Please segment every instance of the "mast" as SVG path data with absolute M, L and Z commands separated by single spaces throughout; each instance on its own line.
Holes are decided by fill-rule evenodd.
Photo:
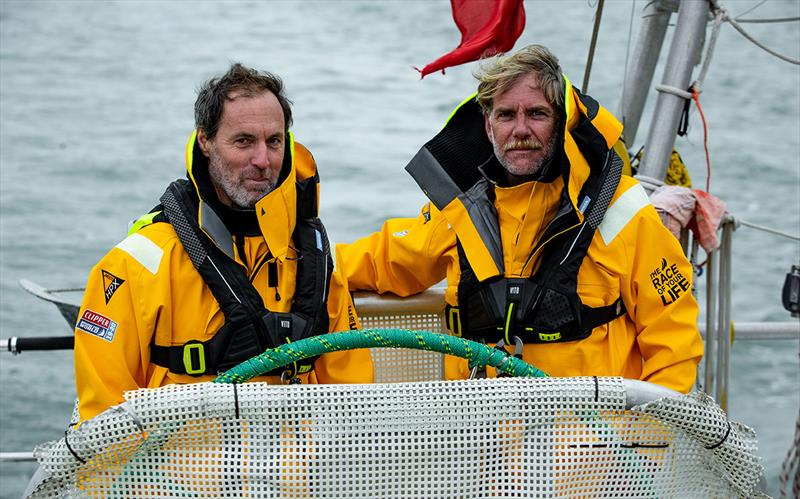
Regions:
M 706 0 L 698 1 L 685 1 L 680 3 L 676 27 L 661 84 L 658 88 L 660 92 L 657 99 L 651 127 L 645 144 L 644 155 L 636 177 L 649 192 L 663 184 L 672 150 L 675 142 L 677 129 L 684 105 L 694 66 L 699 62 L 709 11 L 709 4 Z
M 641 27 L 631 60 L 631 66 L 624 83 L 622 99 L 620 105 L 620 114 L 623 122 L 625 140 L 629 147 L 633 145 L 651 84 L 671 13 L 677 10 L 677 5 L 664 5 L 665 2 L 648 2 L 643 10 Z

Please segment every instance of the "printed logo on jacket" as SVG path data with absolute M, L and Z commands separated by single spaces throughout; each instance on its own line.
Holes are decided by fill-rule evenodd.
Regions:
M 118 326 L 118 324 L 109 318 L 88 309 L 86 309 L 76 324 L 77 329 L 96 336 L 110 342 L 113 341 L 115 332 Z
M 114 294 L 117 290 L 125 281 L 118 277 L 105 270 L 102 270 L 102 274 L 104 287 L 105 303 L 108 304 Z
M 661 299 L 663 305 L 666 306 L 675 301 L 685 292 L 691 288 L 688 279 L 682 275 L 675 264 L 668 265 L 666 259 L 662 259 L 660 268 L 656 268 L 650 275 L 653 286 Z

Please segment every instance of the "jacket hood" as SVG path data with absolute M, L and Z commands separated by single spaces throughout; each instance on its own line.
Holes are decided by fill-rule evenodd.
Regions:
M 199 148 L 196 129 L 191 135 L 187 143 L 185 157 L 188 177 L 194 188 L 198 199 L 198 223 L 205 234 L 224 252 L 230 257 L 234 257 L 232 234 L 251 236 L 261 234 L 265 239 L 272 254 L 280 259 L 286 258 L 292 233 L 296 223 L 296 190 L 295 143 L 291 131 L 287 135 L 286 147 L 283 163 L 276 187 L 257 202 L 253 209 L 237 209 L 226 206 L 219 200 L 209 174 L 208 159 Z M 300 146 L 305 154 L 310 156 L 309 152 Z
M 442 213 L 454 229 L 480 281 L 503 272 L 502 250 L 496 212 L 489 194 L 492 184 L 484 174 L 490 175 L 494 156 L 493 147 L 485 132 L 484 117 L 477 102 L 475 93 L 468 97 L 453 111 L 442 130 L 422 147 L 405 167 L 432 202 Z M 547 167 L 539 180 L 548 181 L 560 174 L 563 178 L 566 191 L 562 197 L 562 210 L 573 211 L 582 223 L 583 217 L 578 201 L 592 170 L 602 169 L 608 152 L 621 136 L 622 124 L 591 97 L 581 94 L 564 75 L 564 115 L 559 132 L 561 145 L 558 156 Z M 484 262 L 480 266 L 473 262 Z

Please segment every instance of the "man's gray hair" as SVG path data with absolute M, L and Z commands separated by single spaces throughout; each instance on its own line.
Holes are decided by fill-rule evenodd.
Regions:
M 530 45 L 510 55 L 503 55 L 488 60 L 473 74 L 479 81 L 477 100 L 484 114 L 490 114 L 493 107 L 494 98 L 506 91 L 521 78 L 531 73 L 536 74 L 539 87 L 550 104 L 557 109 L 562 109 L 564 101 L 562 71 L 557 58 L 545 47 L 541 45 Z

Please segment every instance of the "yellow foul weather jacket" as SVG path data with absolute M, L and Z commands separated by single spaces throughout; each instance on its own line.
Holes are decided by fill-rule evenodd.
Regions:
M 173 383 L 190 383 L 213 380 L 214 375 L 177 374 L 153 362 L 151 346 L 172 347 L 211 340 L 225 322 L 220 306 L 187 254 L 172 225 L 153 214 L 141 218 L 127 237 L 109 251 L 91 271 L 75 331 L 75 372 L 81 420 L 85 420 L 122 401 L 124 392 L 143 387 L 158 387 Z M 256 204 L 249 231 L 233 231 L 232 241 L 215 241 L 231 248 L 235 261 L 242 266 L 267 310 L 274 312 L 289 312 L 295 299 L 298 264 L 297 245 L 291 241 L 296 222 L 297 180 L 315 176 L 316 165 L 310 153 L 289 135 L 283 169 L 278 186 Z M 372 364 L 367 349 L 322 355 L 315 363 L 312 371 L 299 376 L 302 383 L 373 382 Z M 328 331 L 356 329 L 358 324 L 349 292 L 340 275 L 334 272 L 327 295 Z M 198 218 L 208 214 L 203 205 L 213 189 L 208 185 L 207 160 L 198 150 L 194 134 L 187 145 L 186 160 L 190 180 L 200 198 Z M 255 380 L 279 383 L 278 376 L 263 376 Z
M 462 163 L 473 154 L 479 164 L 485 157 L 477 153 L 463 154 L 450 166 L 442 159 L 448 155 L 431 140 L 406 167 L 432 201 L 423 207 L 418 217 L 386 220 L 380 231 L 347 245 L 337 246 L 337 264 L 352 290 L 371 290 L 406 296 L 421 292 L 447 278 L 448 323 L 453 333 L 469 337 L 469 331 L 460 331 L 459 315 L 464 318 L 464 306 L 459 307 L 459 285 L 464 285 L 463 262 L 467 262 L 476 282 L 489 283 L 501 278 L 522 280 L 535 274 L 542 264 L 544 254 L 559 241 L 560 234 L 551 234 L 554 217 L 566 215 L 575 219 L 574 229 L 584 222 L 582 190 L 590 179 L 590 165 L 578 141 L 590 131 L 601 158 L 618 142 L 622 128 L 618 121 L 597 103 L 575 91 L 567 80 L 563 141 L 565 165 L 550 178 L 505 188 L 488 180 L 486 163 L 472 180 L 455 177 L 466 169 Z M 523 359 L 553 376 L 620 376 L 652 382 L 686 393 L 692 388 L 704 347 L 696 325 L 698 307 L 691 290 L 692 269 L 675 237 L 664 227 L 639 182 L 623 175 L 609 192 L 610 202 L 577 268 L 577 293 L 583 305 L 617 312 L 608 321 L 588 331 L 583 339 L 549 342 L 559 334 L 541 335 L 544 340 L 532 341 L 532 333 L 522 328 L 510 332 L 524 341 Z M 465 100 L 438 136 L 464 148 L 471 148 L 483 131 L 483 120 L 473 98 Z M 467 361 L 447 356 L 445 366 L 447 379 L 461 379 L 469 376 Z M 462 121 L 452 123 L 471 106 L 480 124 L 471 128 Z M 474 132 L 466 141 L 448 131 L 449 126 L 462 135 Z M 483 136 L 485 154 L 491 155 L 491 146 Z

